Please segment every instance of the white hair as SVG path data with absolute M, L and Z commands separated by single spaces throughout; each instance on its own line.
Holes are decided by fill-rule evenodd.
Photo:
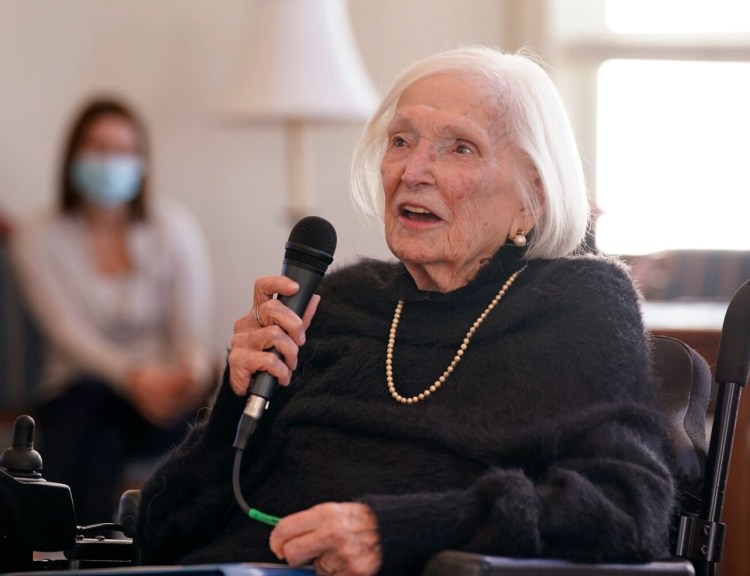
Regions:
M 536 170 L 541 184 L 543 197 L 540 201 L 533 184 L 518 171 L 517 180 L 518 190 L 524 205 L 534 216 L 536 223 L 526 253 L 528 258 L 554 258 L 569 254 L 579 247 L 586 233 L 590 210 L 590 204 L 585 184 L 581 160 L 570 121 L 558 91 L 550 77 L 538 63 L 525 53 L 511 54 L 483 46 L 470 46 L 442 52 L 413 64 L 398 76 L 366 127 L 354 153 L 352 167 L 352 193 L 355 204 L 365 216 L 382 218 L 384 214 L 384 195 L 380 167 L 387 148 L 387 128 L 393 117 L 401 95 L 418 80 L 440 73 L 460 73 L 487 81 L 499 104 L 507 107 L 506 129 L 512 146 L 528 158 Z

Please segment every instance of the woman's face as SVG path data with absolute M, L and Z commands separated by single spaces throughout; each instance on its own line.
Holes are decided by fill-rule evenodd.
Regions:
M 70 167 L 69 178 L 89 210 L 99 210 L 125 212 L 127 204 L 137 196 L 141 188 L 145 168 L 143 163 L 139 133 L 136 126 L 127 118 L 113 114 L 107 114 L 99 117 L 92 121 L 83 134 Z
M 510 232 L 528 231 L 534 222 L 524 209 L 516 189 L 516 157 L 506 135 L 505 108 L 476 78 L 445 73 L 441 73 L 416 81 L 399 99 L 394 117 L 388 127 L 388 147 L 381 166 L 385 197 L 385 233 L 389 248 L 406 266 L 420 289 L 452 290 L 465 284 L 475 276 L 484 260 L 489 259 L 506 240 Z

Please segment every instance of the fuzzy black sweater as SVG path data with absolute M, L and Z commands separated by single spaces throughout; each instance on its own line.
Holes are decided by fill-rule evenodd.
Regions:
M 244 456 L 242 487 L 250 506 L 280 517 L 325 501 L 362 501 L 376 513 L 382 545 L 383 574 L 418 574 L 426 559 L 443 548 L 504 555 L 558 557 L 592 561 L 642 561 L 665 555 L 673 486 L 668 464 L 672 451 L 661 415 L 654 410 L 656 389 L 637 297 L 626 271 L 613 261 L 593 256 L 531 261 L 476 333 L 460 365 L 436 394 L 415 405 L 400 405 L 391 398 L 385 383 L 385 350 L 396 301 L 405 300 L 395 347 L 393 380 L 404 397 L 422 392 L 447 368 L 467 330 L 513 271 L 526 264 L 521 250 L 506 245 L 469 285 L 447 294 L 419 291 L 402 264 L 367 261 L 330 273 L 321 286 L 322 299 L 290 387 L 279 390 Z M 209 416 L 161 466 L 143 489 L 137 536 L 144 563 L 201 563 L 275 560 L 267 545 L 270 528 L 244 517 L 233 497 L 231 485 L 234 434 L 245 401 L 232 393 L 225 377 Z

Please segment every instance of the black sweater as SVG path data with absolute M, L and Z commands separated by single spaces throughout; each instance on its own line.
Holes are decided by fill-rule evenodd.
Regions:
M 447 294 L 419 291 L 402 264 L 367 261 L 330 273 L 321 286 L 322 299 L 290 387 L 279 390 L 244 456 L 242 490 L 251 506 L 280 517 L 325 501 L 362 501 L 376 513 L 382 545 L 383 574 L 416 574 L 432 553 L 447 548 L 505 555 L 559 557 L 596 561 L 642 561 L 665 555 L 673 488 L 669 470 L 670 446 L 661 415 L 654 411 L 656 389 L 636 295 L 627 273 L 616 262 L 593 256 L 531 261 L 476 333 L 461 363 L 439 391 L 416 405 L 400 405 L 391 398 L 385 382 L 385 350 L 396 301 L 405 301 L 395 346 L 393 375 L 398 391 L 406 397 L 423 391 L 447 368 L 470 325 L 487 306 L 511 272 L 526 264 L 520 250 L 506 245 L 469 285 Z M 232 394 L 226 376 L 209 416 L 162 465 L 143 489 L 137 536 L 145 563 L 181 563 L 274 561 L 268 546 L 269 528 L 245 517 L 233 499 L 231 484 L 234 433 L 245 400 Z

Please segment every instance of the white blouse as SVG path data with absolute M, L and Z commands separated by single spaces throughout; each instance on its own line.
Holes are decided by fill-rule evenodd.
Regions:
M 106 276 L 96 269 L 86 226 L 81 215 L 45 214 L 24 224 L 12 240 L 11 254 L 20 282 L 33 314 L 47 339 L 46 362 L 40 389 L 44 397 L 54 396 L 74 377 L 84 374 L 100 376 L 122 392 L 131 368 L 149 364 L 187 366 L 198 380 L 208 383 L 213 361 L 208 342 L 213 300 L 209 259 L 204 237 L 192 216 L 182 206 L 162 201 L 151 206 L 146 220 L 131 225 L 126 244 L 134 269 L 122 276 Z

